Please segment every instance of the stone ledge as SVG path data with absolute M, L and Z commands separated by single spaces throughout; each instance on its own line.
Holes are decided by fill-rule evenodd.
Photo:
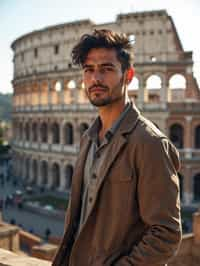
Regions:
M 0 249 L 0 266 L 51 266 L 51 262 L 34 258 L 26 256 L 21 256 L 12 252 L 2 249 Z

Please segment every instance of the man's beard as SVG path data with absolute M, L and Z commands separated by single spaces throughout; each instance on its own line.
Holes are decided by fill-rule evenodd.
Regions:
M 87 91 L 87 96 L 91 104 L 97 107 L 100 107 L 108 105 L 114 102 L 119 101 L 122 97 L 123 96 L 119 96 L 115 98 L 111 98 L 113 97 L 109 95 L 106 97 L 101 99 L 100 97 L 99 99 L 97 95 L 95 99 L 93 99 L 91 98 L 89 93 Z M 109 91 L 109 88 L 107 86 L 99 84 L 91 86 L 88 90 L 89 90 L 96 86 L 101 87 L 105 90 L 105 89 Z M 118 88 L 122 86 L 123 86 L 123 79 L 121 79 L 119 83 L 113 88 L 113 91 Z
M 101 99 L 95 98 L 97 99 L 91 99 L 89 96 L 89 100 L 91 104 L 97 107 L 100 107 L 108 105 L 112 103 L 113 101 L 113 100 L 109 95 L 107 98 Z

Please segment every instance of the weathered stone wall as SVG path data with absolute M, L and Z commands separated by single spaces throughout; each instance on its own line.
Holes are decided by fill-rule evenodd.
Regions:
M 46 261 L 34 258 L 29 258 L 31 257 L 19 255 L 3 249 L 0 249 L 0 266 L 37 266 L 51 266 L 51 262 Z

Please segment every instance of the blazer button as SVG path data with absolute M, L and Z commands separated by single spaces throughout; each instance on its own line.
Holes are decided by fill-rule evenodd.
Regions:
M 96 179 L 97 177 L 97 176 L 94 172 L 92 175 L 92 179 Z

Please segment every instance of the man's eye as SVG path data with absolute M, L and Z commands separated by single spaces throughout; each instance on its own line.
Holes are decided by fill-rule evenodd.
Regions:
M 106 67 L 101 70 L 105 72 L 106 71 L 111 72 L 109 71 L 113 71 L 113 68 L 111 67 Z
M 85 69 L 84 72 L 86 73 L 90 73 L 94 70 L 87 68 L 89 69 Z

